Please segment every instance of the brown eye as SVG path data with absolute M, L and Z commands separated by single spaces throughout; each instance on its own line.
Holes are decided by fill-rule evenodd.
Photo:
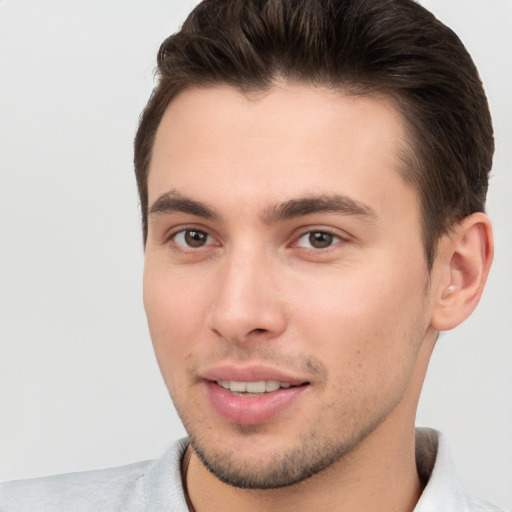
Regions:
M 179 232 L 174 235 L 173 240 L 179 245 L 190 248 L 199 248 L 205 246 L 209 241 L 209 235 L 203 231 L 192 229 L 187 229 Z
M 320 249 L 325 248 L 333 244 L 333 235 L 323 232 L 313 232 L 309 234 L 309 241 L 311 246 Z
M 335 243 L 342 241 L 340 237 L 327 232 L 321 231 L 313 231 L 306 233 L 300 237 L 297 243 L 298 246 L 301 247 L 317 249 L 324 249 L 329 247 Z

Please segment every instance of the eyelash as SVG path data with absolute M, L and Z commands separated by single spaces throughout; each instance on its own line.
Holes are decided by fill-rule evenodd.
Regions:
M 329 229 L 309 229 L 301 233 L 289 246 L 298 248 L 313 254 L 317 254 L 330 252 L 334 247 L 340 243 L 346 243 L 350 240 L 339 233 Z M 170 233 L 165 239 L 165 244 L 172 244 L 172 248 L 178 252 L 184 253 L 189 252 L 194 252 L 205 247 L 212 245 L 211 241 L 213 238 L 206 230 L 193 226 L 185 226 Z M 326 235 L 334 239 L 325 247 L 306 247 L 299 245 L 301 239 L 312 234 L 319 234 Z M 176 242 L 176 238 L 181 234 L 185 237 L 187 232 L 194 232 L 203 234 L 207 237 L 205 244 L 195 247 L 190 246 L 185 243 L 180 243 Z M 208 241 L 210 238 L 210 244 Z
M 185 252 L 194 251 L 202 248 L 206 245 L 210 245 L 207 241 L 205 245 L 196 248 L 182 244 L 176 242 L 176 238 L 181 234 L 185 235 L 188 232 L 194 232 L 204 234 L 207 238 L 214 239 L 205 229 L 198 228 L 194 226 L 185 226 L 172 232 L 165 238 L 164 242 L 171 245 L 174 250 L 185 253 Z
M 310 229 L 303 232 L 295 240 L 291 245 L 298 247 L 303 250 L 316 254 L 329 252 L 334 249 L 337 244 L 342 243 L 346 243 L 349 241 L 348 237 L 344 236 L 338 232 L 328 229 Z M 318 234 L 327 235 L 333 238 L 332 242 L 328 246 L 323 248 L 313 247 L 305 247 L 299 245 L 300 240 L 307 236 L 311 237 L 312 234 Z

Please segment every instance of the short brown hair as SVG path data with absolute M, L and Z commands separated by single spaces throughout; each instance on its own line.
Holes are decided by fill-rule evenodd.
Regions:
M 417 188 L 421 200 L 422 228 L 427 264 L 431 268 L 440 236 L 465 217 L 484 208 L 494 148 L 493 132 L 487 100 L 475 65 L 459 38 L 428 11 L 412 0 L 204 0 L 189 14 L 180 31 L 163 41 L 158 54 L 158 82 L 141 117 L 135 140 L 135 168 L 141 203 L 144 242 L 147 236 L 147 216 L 148 204 L 147 181 L 155 135 L 165 110 L 175 95 L 188 87 L 226 84 L 243 91 L 267 89 L 278 79 L 321 85 L 351 94 L 381 93 L 392 97 L 403 115 L 410 137 L 410 149 L 404 157 L 403 178 Z

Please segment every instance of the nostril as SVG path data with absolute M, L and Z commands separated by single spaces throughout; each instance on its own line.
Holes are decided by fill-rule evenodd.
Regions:
M 261 334 L 267 332 L 267 330 L 262 328 L 256 328 L 251 331 L 251 333 L 257 334 Z

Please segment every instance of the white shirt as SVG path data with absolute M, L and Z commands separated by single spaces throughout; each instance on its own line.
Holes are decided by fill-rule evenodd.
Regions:
M 181 477 L 181 461 L 189 442 L 186 438 L 174 443 L 162 457 L 156 460 L 141 462 L 122 467 L 9 482 L 0 485 L 0 512 L 184 512 L 188 512 Z M 504 512 L 498 508 L 485 501 L 467 494 L 457 480 L 451 455 L 443 435 L 433 429 L 417 429 L 416 449 L 418 473 L 428 483 L 413 512 Z

